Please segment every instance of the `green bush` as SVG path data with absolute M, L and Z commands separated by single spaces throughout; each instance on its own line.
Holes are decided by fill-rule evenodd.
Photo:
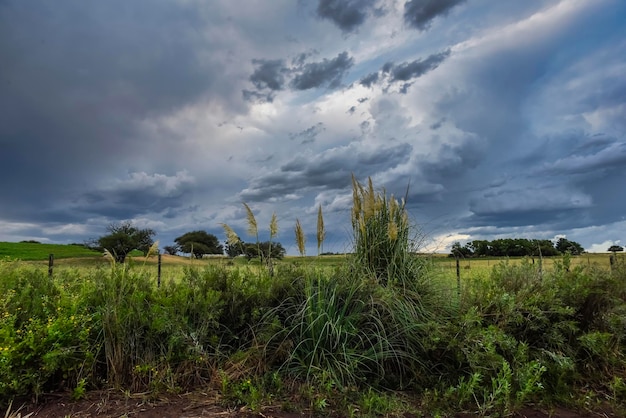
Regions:
M 56 390 L 75 387 L 82 378 L 91 376 L 95 353 L 90 345 L 90 338 L 92 327 L 92 318 L 82 307 L 76 306 L 60 286 L 42 271 L 17 263 L 0 262 L 0 293 L 4 296 L 0 300 L 0 400 L 13 396 L 31 394 L 36 397 L 48 390 Z

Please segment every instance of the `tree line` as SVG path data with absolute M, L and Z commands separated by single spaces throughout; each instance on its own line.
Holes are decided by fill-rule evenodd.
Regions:
M 450 257 L 474 258 L 475 257 L 499 257 L 503 256 L 516 257 L 530 256 L 534 257 L 547 256 L 554 256 L 567 253 L 574 255 L 579 255 L 584 252 L 584 248 L 578 243 L 561 237 L 555 243 L 551 240 L 528 239 L 522 238 L 510 238 L 491 240 L 477 240 L 471 241 L 462 246 L 460 242 L 456 242 L 452 245 Z
M 282 259 L 287 252 L 279 242 L 271 242 L 247 243 L 241 240 L 237 243 L 222 245 L 216 235 L 200 230 L 196 230 L 184 234 L 174 239 L 175 245 L 162 247 L 165 253 L 173 255 L 180 253 L 186 253 L 200 259 L 206 255 L 227 255 L 231 257 L 244 256 L 249 260 L 255 258 L 263 258 Z M 87 241 L 84 245 L 88 248 L 100 251 L 108 250 L 118 263 L 124 263 L 127 256 L 134 250 L 138 250 L 147 255 L 154 243 L 153 237 L 157 234 L 153 229 L 147 228 L 142 229 L 137 227 L 131 222 L 127 221 L 122 223 L 109 225 L 106 229 L 107 233 L 99 238 Z
M 585 250 L 579 243 L 561 237 L 557 241 L 519 238 L 510 238 L 491 240 L 473 240 L 462 246 L 460 242 L 456 242 L 452 245 L 450 257 L 474 258 L 479 257 L 493 257 L 554 256 L 567 253 L 574 255 L 581 255 Z M 287 252 L 280 242 L 266 242 L 248 243 L 243 241 L 222 245 L 216 236 L 205 231 L 197 230 L 183 234 L 174 240 L 175 245 L 162 247 L 165 253 L 173 255 L 180 253 L 190 254 L 196 258 L 201 258 L 207 255 L 227 255 L 231 257 L 244 256 L 249 260 L 255 258 L 268 259 L 282 259 Z M 157 234 L 154 230 L 147 228 L 143 229 L 135 227 L 132 222 L 127 221 L 119 224 L 112 224 L 107 227 L 107 234 L 85 243 L 86 247 L 100 251 L 107 250 L 114 256 L 117 262 L 123 263 L 130 252 L 137 249 L 147 255 L 154 242 L 153 237 Z M 613 246 L 607 251 L 623 251 L 623 247 Z

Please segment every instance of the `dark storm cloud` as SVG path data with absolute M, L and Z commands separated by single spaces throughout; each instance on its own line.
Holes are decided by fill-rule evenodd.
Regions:
M 366 87 L 370 87 L 378 81 L 379 77 L 379 76 L 378 72 L 374 72 L 369 74 L 362 78 L 359 82 L 362 85 Z
M 562 208 L 558 210 L 540 208 L 532 210 L 512 210 L 505 213 L 485 213 L 477 214 L 461 219 L 461 223 L 464 228 L 471 227 L 488 227 L 499 232 L 504 228 L 519 227 L 540 226 L 545 230 L 558 230 L 562 227 L 568 229 L 587 226 L 583 224 L 572 223 L 570 219 L 582 219 L 584 215 L 584 211 L 579 209 Z
M 430 55 L 430 56 L 423 60 L 419 59 L 411 62 L 407 62 L 397 65 L 395 65 L 390 68 L 391 76 L 391 81 L 406 81 L 417 78 L 430 71 L 438 67 L 444 60 L 450 56 L 450 51 L 447 50 L 440 53 Z
M 579 150 L 592 152 L 577 153 L 561 158 L 556 161 L 544 164 L 543 168 L 540 170 L 540 174 L 546 174 L 550 175 L 561 174 L 588 174 L 599 171 L 604 172 L 615 168 L 622 169 L 626 166 L 626 143 L 596 142 L 594 145 L 589 144 L 589 148 Z
M 465 0 L 409 0 L 405 3 L 404 10 L 404 19 L 406 23 L 415 28 L 421 30 L 428 29 L 433 19 L 441 15 L 445 15 L 453 7 L 463 2 Z
M 331 20 L 335 24 L 344 32 L 351 32 L 364 22 L 369 12 L 369 10 L 373 8 L 374 0 L 320 0 L 317 9 L 317 13 L 319 17 Z
M 382 66 L 380 71 L 371 73 L 360 79 L 359 83 L 366 87 L 370 87 L 374 84 L 380 82 L 381 84 L 385 83 L 386 88 L 396 82 L 402 82 L 400 86 L 400 92 L 405 95 L 411 85 L 411 80 L 418 78 L 435 69 L 450 56 L 450 49 L 442 52 L 430 55 L 425 59 L 418 59 L 411 62 L 406 62 L 399 64 L 395 64 L 391 62 L 387 62 Z
M 247 101 L 257 102 L 264 103 L 272 103 L 275 97 L 275 93 L 271 92 L 261 93 L 263 92 L 249 90 L 244 88 L 242 91 L 242 97 Z
M 345 74 L 354 64 L 354 59 L 344 51 L 333 58 L 315 62 L 306 62 L 314 53 L 303 53 L 291 60 L 291 66 L 287 65 L 284 60 L 266 60 L 258 59 L 252 60 L 255 70 L 249 79 L 257 90 L 243 89 L 242 93 L 245 100 L 249 101 L 272 102 L 277 91 L 282 90 L 287 83 L 286 78 L 292 77 L 288 84 L 291 89 L 298 90 L 306 90 L 325 86 L 331 89 L 339 87 Z
M 325 130 L 323 122 L 320 122 L 300 132 L 296 133 L 290 133 L 288 137 L 292 140 L 299 139 L 301 144 L 305 144 L 314 142 L 319 134 Z
M 267 88 L 271 90 L 283 90 L 286 68 L 283 60 L 271 60 L 255 59 L 251 62 L 256 66 L 254 73 L 250 76 L 250 80 L 257 89 L 261 90 Z
M 137 124 L 147 118 L 159 116 L 200 99 L 209 87 L 222 85 L 215 82 L 223 70 L 209 60 L 200 60 L 198 54 L 206 44 L 194 29 L 203 23 L 193 7 L 162 1 L 110 1 L 94 4 L 77 1 L 67 1 L 60 3 L 34 0 L 29 2 L 10 1 L 0 4 L 0 53 L 3 62 L 0 66 L 0 141 L 4 144 L 0 156 L 0 183 L 6 193 L 0 213 L 14 219 L 30 216 L 34 208 L 50 206 L 78 184 L 86 184 L 124 161 L 145 144 L 137 131 Z M 10 205 L 14 213 L 8 214 Z
M 525 187 L 499 187 L 492 191 L 487 191 L 469 200 L 469 208 L 473 215 L 460 221 L 469 226 L 480 226 L 491 225 L 499 228 L 532 225 L 554 230 L 565 227 L 569 229 L 588 226 L 590 220 L 588 216 L 590 211 L 594 204 L 593 198 L 579 188 L 560 183 L 544 186 L 535 182 L 530 183 Z
M 487 154 L 487 151 L 481 141 L 470 135 L 460 138 L 453 144 L 441 144 L 436 151 L 423 156 L 420 165 L 421 170 L 425 177 L 430 181 L 437 182 L 450 181 L 460 177 L 471 169 L 476 168 Z M 439 137 L 435 136 L 434 141 Z
M 348 53 L 344 51 L 332 59 L 325 59 L 320 62 L 308 63 L 303 66 L 299 72 L 293 79 L 291 83 L 292 88 L 299 90 L 306 90 L 327 85 L 331 89 L 339 87 L 344 75 L 354 64 L 354 59 L 348 55 Z
M 157 174 L 138 173 L 130 173 L 127 179 L 117 181 L 108 186 L 84 194 L 78 198 L 72 208 L 75 211 L 91 214 L 96 214 L 118 219 L 129 219 L 135 216 L 152 212 L 157 213 L 163 212 L 167 214 L 173 211 L 179 211 L 181 207 L 188 205 L 188 197 L 193 190 L 196 181 L 185 172 L 180 172 L 172 176 Z
M 370 149 L 366 149 L 358 143 L 352 143 L 345 146 L 330 149 L 316 155 L 299 155 L 280 167 L 280 169 L 254 179 L 250 182 L 249 187 L 240 193 L 240 197 L 245 201 L 266 201 L 270 199 L 280 199 L 286 196 L 300 195 L 313 189 L 334 190 L 343 189 L 349 184 L 352 173 L 359 178 L 364 177 L 383 169 L 390 169 L 406 161 L 409 157 L 413 147 L 406 143 L 396 143 L 391 146 Z

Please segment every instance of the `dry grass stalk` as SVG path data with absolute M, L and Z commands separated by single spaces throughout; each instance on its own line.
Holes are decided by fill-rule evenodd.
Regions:
M 249 235 L 257 237 L 257 242 L 258 240 L 258 227 L 256 219 L 250 207 L 245 203 L 243 203 L 244 206 L 246 210 L 246 214 L 248 225 L 248 231 L 247 231 Z
M 148 258 L 151 256 L 160 254 L 159 253 L 159 242 L 158 240 L 154 242 L 148 250 L 147 255 L 146 253 L 146 258 Z
M 305 244 L 306 242 L 305 236 L 300 222 L 299 219 L 296 219 L 295 234 L 298 250 L 301 256 L 304 256 L 306 252 Z
M 276 213 L 274 212 L 271 219 L 270 224 L 270 239 L 274 238 L 277 235 L 278 231 L 278 226 Z
M 324 223 L 322 209 L 321 204 L 318 209 L 317 228 L 317 241 L 318 255 L 320 255 L 324 239 L 325 239 L 326 233 L 324 226 Z
M 20 411 L 24 406 L 21 407 L 15 411 L 11 411 L 13 402 L 12 399 L 9 403 L 8 407 L 4 415 L 4 418 L 28 418 L 34 415 L 34 413 L 32 412 L 27 414 L 23 416 L 22 415 Z
M 353 199 L 352 222 L 354 228 L 359 224 L 359 220 L 361 213 L 362 207 L 361 194 L 362 188 L 358 182 L 353 173 L 352 177 Z
M 390 219 L 388 225 L 387 229 L 388 237 L 390 241 L 394 241 L 397 239 L 398 235 L 398 227 L 396 223 L 393 219 Z
M 225 232 L 227 239 L 227 243 L 230 245 L 235 245 L 239 243 L 240 239 L 239 237 L 233 229 L 228 225 L 224 223 L 221 224 Z
M 105 259 L 109 261 L 113 264 L 115 263 L 115 258 L 111 252 L 107 249 L 104 249 L 103 256 Z
M 368 177 L 368 189 L 365 191 L 363 191 L 363 198 L 364 202 L 363 209 L 363 214 L 366 221 L 371 218 L 375 214 L 377 205 L 377 198 L 373 187 L 373 183 L 371 177 Z

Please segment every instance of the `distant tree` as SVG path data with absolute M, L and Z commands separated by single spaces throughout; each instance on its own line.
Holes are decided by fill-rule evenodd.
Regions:
M 224 248 L 225 248 L 225 252 L 229 257 L 233 258 L 245 254 L 245 248 L 246 244 L 240 239 L 235 243 L 234 241 L 231 245 L 227 242 L 226 241 Z
M 571 241 L 561 237 L 555 245 L 556 250 L 563 254 L 565 253 L 569 253 L 573 255 L 579 255 L 584 252 L 584 248 L 578 243 L 574 241 Z
M 205 231 L 197 230 L 199 231 L 194 231 L 188 232 L 179 237 L 174 240 L 179 246 L 181 251 L 185 253 L 192 253 L 195 258 L 202 258 L 203 255 L 208 254 L 223 254 L 223 248 L 216 236 Z
M 129 221 L 118 224 L 112 224 L 107 227 L 108 234 L 101 237 L 96 240 L 94 246 L 92 243 L 91 247 L 102 251 L 106 249 L 112 254 L 117 262 L 124 263 L 127 255 L 134 250 L 139 250 L 146 254 L 154 242 L 152 237 L 155 235 L 155 231 L 151 229 L 141 229 L 134 226 L 132 222 Z
M 482 257 L 491 255 L 490 253 L 491 249 L 490 246 L 490 242 L 486 240 L 475 240 L 467 244 L 473 253 L 474 257 Z
M 265 241 L 267 242 L 253 243 L 244 243 L 243 246 L 244 250 L 244 254 L 248 260 L 259 257 L 263 260 L 272 259 L 281 259 L 285 257 L 286 251 L 280 242 L 275 242 Z M 270 248 L 271 246 L 271 254 L 269 254 Z
M 460 246 L 462 245 L 458 242 L 454 242 L 451 248 L 451 252 L 450 257 L 452 257 L 469 258 L 473 256 L 473 253 L 470 245 L 466 244 L 465 246 Z
M 551 256 L 555 256 L 559 254 L 551 240 L 540 240 L 534 239 L 536 240 L 531 240 L 531 251 L 530 255 L 535 256 L 547 257 Z
M 550 256 L 559 255 L 552 241 L 548 240 L 543 240 L 520 238 L 504 238 L 491 241 L 485 240 L 476 240 L 469 242 L 463 246 L 457 242 L 453 243 L 451 257 L 458 256 L 465 258 L 472 257 L 483 257 L 488 256 L 501 257 Z M 574 247 L 571 251 L 578 251 L 583 252 L 582 247 L 578 248 L 574 242 Z
M 164 250 L 166 254 L 172 255 L 176 255 L 180 250 L 180 247 L 177 245 L 173 245 L 171 246 L 167 246 L 163 247 L 163 251 Z
M 612 252 L 620 252 L 624 251 L 624 248 L 622 246 L 616 245 L 611 245 L 613 246 L 609 247 L 607 251 Z

